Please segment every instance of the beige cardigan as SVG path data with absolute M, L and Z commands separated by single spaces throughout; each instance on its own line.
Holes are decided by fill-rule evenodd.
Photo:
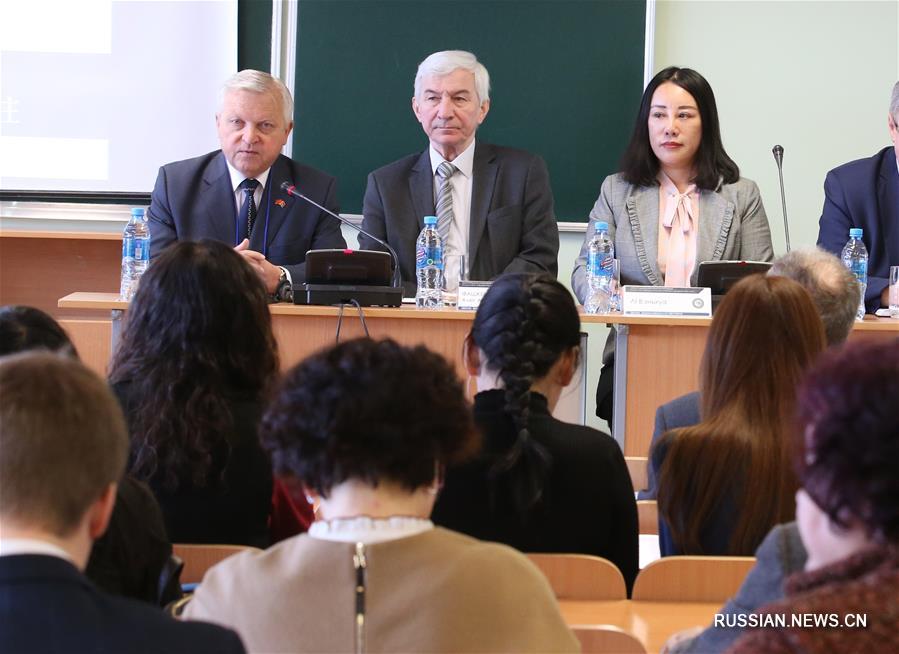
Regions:
M 566 626 L 547 581 L 525 556 L 507 546 L 482 542 L 439 527 L 418 535 L 366 546 L 367 570 L 365 652 L 579 652 L 578 642 Z M 231 627 L 241 635 L 248 652 L 352 652 L 354 648 L 355 598 L 354 544 L 319 540 L 301 534 L 259 553 L 244 553 L 229 559 L 210 570 L 184 613 L 185 618 L 206 620 Z

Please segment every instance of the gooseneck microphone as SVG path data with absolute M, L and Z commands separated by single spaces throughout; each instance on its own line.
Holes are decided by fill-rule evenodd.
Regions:
M 307 202 L 336 219 L 341 223 L 366 236 L 385 247 L 389 252 L 393 260 L 394 267 L 394 271 L 392 284 L 394 288 L 398 288 L 402 287 L 402 281 L 399 264 L 398 256 L 393 248 L 385 241 L 377 237 L 334 212 L 321 205 L 298 191 L 295 186 L 288 181 L 284 181 L 281 185 L 281 189 L 288 194 L 301 199 Z
M 786 244 L 786 251 L 789 253 L 791 249 L 785 196 L 782 167 L 784 148 L 780 145 L 775 145 L 772 150 L 778 169 L 780 190 L 782 203 L 782 208 L 784 224 Z

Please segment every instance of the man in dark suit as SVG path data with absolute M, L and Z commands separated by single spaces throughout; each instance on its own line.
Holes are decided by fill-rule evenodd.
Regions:
M 336 179 L 280 154 L 293 126 L 293 103 L 289 90 L 278 80 L 264 72 L 244 70 L 231 77 L 223 86 L 220 110 L 215 117 L 221 149 L 199 157 L 169 164 L 161 168 L 152 195 L 148 215 L 151 232 L 151 258 L 155 256 L 171 243 L 180 239 L 212 238 L 232 244 L 258 272 L 269 292 L 273 294 L 282 282 L 302 283 L 305 279 L 305 255 L 309 249 L 346 248 L 337 220 L 300 199 L 290 196 L 280 188 L 285 180 L 301 189 L 306 196 L 337 213 Z
M 424 215 L 436 215 L 446 254 L 466 255 L 466 271 L 447 267 L 448 277 L 489 280 L 505 272 L 556 272 L 559 240 L 547 167 L 541 158 L 527 152 L 475 141 L 475 133 L 489 111 L 489 73 L 473 54 L 461 51 L 444 51 L 432 54 L 419 65 L 411 108 L 429 139 L 430 147 L 378 169 L 369 175 L 363 206 L 363 228 L 388 242 L 397 252 L 406 295 L 414 295 L 416 287 L 415 266 L 417 237 L 423 227 Z M 363 234 L 359 244 L 366 249 L 383 249 Z
M 787 277 L 799 283 L 808 291 L 823 322 L 828 345 L 838 345 L 846 340 L 853 326 L 860 299 L 860 290 L 855 278 L 835 256 L 819 248 L 807 248 L 791 251 L 775 261 L 767 274 Z M 693 392 L 673 399 L 657 408 L 651 447 L 668 431 L 700 423 L 700 392 Z M 639 491 L 638 499 L 656 499 L 656 473 L 653 465 L 648 465 L 648 489 Z
M 888 306 L 889 278 L 889 266 L 899 265 L 899 81 L 893 87 L 887 125 L 894 146 L 885 148 L 872 157 L 849 162 L 830 171 L 824 180 L 825 200 L 819 224 L 818 245 L 838 256 L 849 237 L 849 228 L 863 228 L 863 239 L 869 254 L 867 286 L 865 296 L 866 311 L 872 313 L 882 306 Z
M 75 360 L 52 353 L 25 353 L 0 359 L 0 577 L 0 652 L 217 652 L 239 653 L 245 651 L 236 633 L 209 624 L 176 622 L 153 606 L 100 592 L 83 574 L 93 541 L 104 532 L 112 515 L 117 483 L 124 471 L 128 449 L 127 430 L 118 404 L 105 382 Z

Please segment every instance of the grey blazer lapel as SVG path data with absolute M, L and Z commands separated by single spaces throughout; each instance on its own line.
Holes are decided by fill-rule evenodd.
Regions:
M 660 286 L 664 284 L 664 279 L 658 266 L 658 231 L 659 209 L 659 193 L 658 186 L 637 187 L 626 201 L 626 207 L 636 253 L 641 267 L 650 284 Z
M 237 234 L 236 229 L 237 217 L 235 197 L 224 156 L 222 153 L 208 165 L 203 177 L 203 184 L 199 192 L 197 207 L 204 207 L 206 215 L 206 221 L 209 227 L 208 236 L 213 239 L 236 245 Z
M 698 265 L 703 261 L 722 260 L 732 223 L 735 208 L 733 203 L 728 201 L 720 193 L 704 190 L 700 194 L 700 210 L 696 262 L 691 280 L 695 285 L 698 273 Z
M 485 229 L 487 216 L 494 191 L 498 168 L 494 148 L 488 144 L 476 142 L 472 173 L 472 191 L 469 222 L 469 241 L 468 252 L 469 270 L 474 270 L 479 246 L 483 240 L 482 236 Z
M 412 202 L 412 208 L 415 215 L 411 216 L 421 230 L 424 225 L 424 215 L 433 215 L 435 211 L 434 186 L 433 174 L 431 167 L 429 150 L 427 148 L 413 166 L 408 179 L 409 191 Z

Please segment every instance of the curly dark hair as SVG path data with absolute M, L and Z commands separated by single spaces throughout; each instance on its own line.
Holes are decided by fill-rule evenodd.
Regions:
M 75 346 L 60 325 L 48 314 L 36 308 L 17 305 L 0 306 L 0 355 L 38 349 L 43 349 L 67 355 L 77 359 L 78 355 Z
M 497 372 L 505 387 L 505 413 L 512 419 L 516 432 L 515 443 L 492 464 L 490 473 L 495 494 L 501 484 L 507 489 L 517 510 L 522 515 L 539 501 L 551 462 L 549 454 L 541 444 L 530 436 L 528 425 L 529 418 L 530 388 L 535 381 L 546 375 L 564 352 L 580 344 L 580 321 L 573 298 L 564 286 L 548 274 L 515 273 L 504 275 L 495 280 L 479 305 L 470 335 L 471 342 L 479 348 L 487 359 L 481 363 Z
M 227 435 L 234 424 L 230 405 L 234 396 L 261 398 L 278 371 L 278 357 L 265 290 L 255 271 L 230 247 L 214 240 L 176 242 L 155 259 L 143 276 L 128 313 L 121 340 L 111 365 L 110 380 L 112 384 L 127 383 L 135 405 L 126 406 L 131 437 L 131 473 L 144 480 L 158 477 L 164 487 L 172 491 L 188 478 L 196 487 L 206 486 L 213 463 L 213 451 L 227 445 Z
M 376 486 L 382 481 L 394 482 L 411 491 L 433 482 L 436 464 L 452 464 L 464 459 L 478 446 L 477 437 L 463 387 L 454 369 L 444 358 L 422 346 L 405 347 L 389 339 L 377 341 L 364 338 L 348 341 L 314 354 L 293 368 L 283 379 L 263 417 L 261 436 L 263 446 L 269 451 L 276 474 L 295 478 L 327 498 L 333 487 L 354 478 Z
M 797 473 L 803 487 L 834 523 L 848 528 L 850 519 L 860 521 L 871 537 L 884 544 L 899 545 L 899 476 L 897 469 L 899 454 L 899 339 L 888 341 L 854 342 L 825 354 L 809 372 L 799 391 L 797 436 L 801 446 L 797 459 Z
M 701 140 L 695 158 L 695 177 L 693 181 L 699 189 L 716 190 L 721 182 L 729 184 L 739 180 L 739 167 L 727 154 L 723 146 L 715 97 L 710 85 L 703 76 L 693 69 L 672 66 L 664 69 L 655 75 L 646 88 L 643 94 L 630 141 L 623 154 L 620 167 L 625 180 L 634 185 L 652 186 L 657 184 L 656 176 L 659 170 L 659 162 L 652 150 L 649 135 L 648 120 L 653 96 L 657 88 L 668 81 L 688 92 L 696 101 L 701 121 Z

